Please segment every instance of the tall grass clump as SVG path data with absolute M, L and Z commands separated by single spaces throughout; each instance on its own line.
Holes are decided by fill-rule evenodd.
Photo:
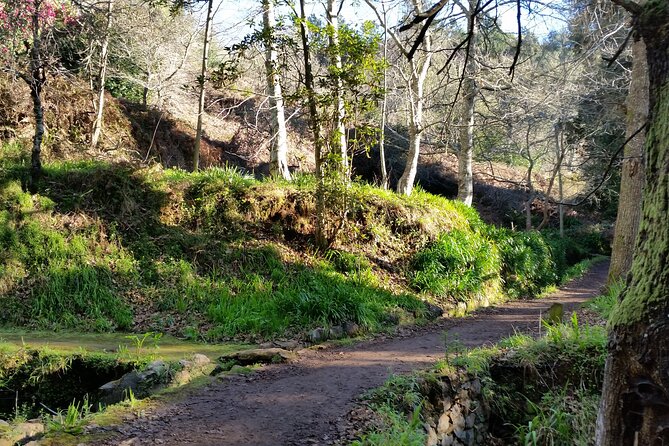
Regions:
M 600 315 L 604 319 L 608 320 L 618 303 L 619 297 L 625 285 L 623 281 L 619 280 L 609 285 L 603 294 L 596 297 L 585 304 L 586 307 L 591 309 Z
M 498 250 L 494 244 L 478 232 L 467 231 L 458 229 L 442 234 L 432 243 L 416 254 L 413 262 L 412 285 L 420 291 L 428 291 L 441 298 L 453 298 L 458 301 L 466 302 L 482 294 L 487 284 L 491 284 L 499 280 L 500 263 L 501 259 Z
M 505 292 L 510 296 L 515 298 L 535 295 L 548 285 L 557 283 L 558 276 L 552 250 L 541 233 L 533 231 L 518 232 L 505 229 L 490 229 L 501 255 L 501 275 Z

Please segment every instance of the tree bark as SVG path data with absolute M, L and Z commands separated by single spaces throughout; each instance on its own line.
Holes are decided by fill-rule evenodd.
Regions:
M 471 206 L 473 199 L 473 173 L 472 168 L 473 154 L 474 115 L 477 90 L 476 78 L 478 73 L 478 64 L 476 60 L 478 25 L 478 19 L 475 13 L 477 4 L 477 0 L 470 0 L 468 14 L 469 41 L 466 64 L 464 68 L 464 78 L 462 83 L 463 93 L 463 99 L 460 123 L 458 159 L 458 199 L 468 206 Z
M 106 74 L 108 62 L 108 57 L 109 35 L 112 23 L 113 0 L 107 0 L 106 22 L 105 31 L 101 47 L 100 56 L 100 67 L 98 75 L 98 96 L 96 116 L 93 127 L 91 141 L 91 145 L 94 149 L 98 145 L 101 134 L 103 123 L 103 116 L 105 100 L 105 90 Z
M 381 122 L 379 140 L 379 152 L 381 176 L 381 187 L 384 189 L 388 189 L 389 185 L 388 173 L 387 172 L 385 152 L 385 130 L 387 114 L 387 65 L 384 64 L 383 75 L 383 95 L 381 115 Z M 383 53 L 384 63 L 387 59 L 388 41 L 388 31 L 385 5 L 382 5 L 384 9 L 383 14 L 384 39 L 383 42 Z
M 37 185 L 42 174 L 41 151 L 41 146 L 45 130 L 41 93 L 46 80 L 46 73 L 42 58 L 40 23 L 39 15 L 41 11 L 42 0 L 35 0 L 33 13 L 31 19 L 32 33 L 33 41 L 29 51 L 30 57 L 30 61 L 29 66 L 30 74 L 25 76 L 21 76 L 27 83 L 30 89 L 30 93 L 33 104 L 33 110 L 35 121 L 35 133 L 33 139 L 33 144 L 31 154 L 31 165 L 28 186 L 30 193 L 37 193 Z
M 202 135 L 203 119 L 205 104 L 206 80 L 208 68 L 209 54 L 209 50 L 211 39 L 211 31 L 213 15 L 213 0 L 208 0 L 207 12 L 205 24 L 205 30 L 201 72 L 198 78 L 199 93 L 198 110 L 196 133 L 193 152 L 193 171 L 197 171 L 199 167 L 200 148 Z
M 339 34 L 338 12 L 335 4 L 335 0 L 328 0 L 327 5 L 327 19 L 332 29 L 330 34 L 329 41 L 330 51 L 333 57 L 333 64 L 335 68 L 335 120 L 334 125 L 335 131 L 334 146 L 339 155 L 345 177 L 349 178 L 350 174 L 349 167 L 346 136 L 346 130 L 344 122 L 346 113 L 344 99 L 344 92 L 342 78 L 342 61 Z
M 597 424 L 596 444 L 600 446 L 664 445 L 669 444 L 669 339 L 669 277 L 667 266 L 669 259 L 669 122 L 669 3 L 665 0 L 650 0 L 643 6 L 633 2 L 614 0 L 619 4 L 629 7 L 634 16 L 635 28 L 646 44 L 649 79 L 649 128 L 645 147 L 647 164 L 640 225 L 631 270 L 619 304 L 610 320 L 610 331 L 603 392 Z
M 615 282 L 624 278 L 630 270 L 633 257 L 633 249 L 639 226 L 641 211 L 642 192 L 645 175 L 644 160 L 643 160 L 645 137 L 644 130 L 628 141 L 624 150 L 624 157 L 622 168 L 618 210 L 613 241 L 610 267 L 607 281 L 607 285 L 611 285 Z M 641 128 L 646 124 L 648 117 L 648 71 L 646 57 L 646 49 L 643 41 L 637 35 L 632 47 L 633 61 L 632 77 L 627 100 L 627 121 L 626 138 L 630 138 Z
M 270 174 L 290 180 L 291 176 L 288 166 L 287 158 L 288 146 L 283 97 L 278 71 L 278 55 L 274 38 L 275 18 L 272 0 L 263 0 L 263 21 L 265 37 L 265 60 L 266 76 L 270 107 L 272 142 L 270 152 Z
M 316 200 L 316 212 L 315 233 L 316 245 L 323 249 L 327 247 L 327 241 L 324 232 L 324 193 L 322 159 L 322 151 L 323 143 L 321 135 L 316 96 L 311 58 L 306 15 L 305 8 L 305 0 L 300 0 L 300 35 L 302 43 L 303 57 L 305 76 L 304 80 L 308 103 L 311 127 L 314 143 L 315 169 L 315 174 L 317 179 Z

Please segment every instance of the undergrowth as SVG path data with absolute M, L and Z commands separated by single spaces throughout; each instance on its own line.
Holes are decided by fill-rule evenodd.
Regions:
M 483 404 L 486 408 L 490 434 L 503 444 L 538 445 L 594 445 L 594 430 L 606 352 L 606 333 L 603 327 L 581 326 L 574 314 L 568 323 L 556 325 L 545 324 L 543 337 L 535 338 L 518 332 L 494 345 L 465 350 L 457 340 L 447 340 L 447 355 L 430 371 L 399 377 L 393 376 L 383 386 L 368 393 L 364 398 L 382 421 L 381 426 L 374 426 L 356 445 L 376 445 L 388 440 L 392 445 L 392 438 L 427 438 L 423 426 L 431 419 L 435 424 L 443 411 L 437 402 L 437 411 L 428 411 L 426 401 L 434 396 L 435 386 L 422 384 L 436 381 L 445 383 L 435 387 L 442 390 L 458 380 L 458 376 L 474 376 L 482 383 Z M 453 394 L 444 398 L 455 398 L 460 389 L 453 387 Z
M 159 168 L 142 169 L 91 161 L 46 163 L 38 194 L 31 195 L 22 189 L 27 173 L 22 147 L 4 145 L 0 163 L 0 277 L 1 325 L 48 329 L 164 331 L 206 340 L 279 336 L 352 321 L 368 331 L 402 320 L 419 320 L 426 314 L 424 300 L 437 300 L 445 307 L 505 291 L 511 296 L 531 294 L 547 279 L 547 243 L 541 235 L 490 229 L 470 207 L 418 190 L 409 197 L 354 182 L 348 191 L 348 220 L 332 250 L 317 252 L 310 241 L 314 231 L 314 179 L 303 174 L 293 182 L 254 179 L 233 168 L 214 168 L 195 173 Z

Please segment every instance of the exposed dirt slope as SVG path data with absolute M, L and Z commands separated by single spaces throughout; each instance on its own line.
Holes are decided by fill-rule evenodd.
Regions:
M 240 377 L 205 388 L 179 402 L 161 409 L 147 417 L 111 429 L 115 439 L 100 444 L 146 445 L 153 444 L 184 445 L 252 445 L 259 446 L 332 444 L 344 429 L 344 417 L 353 408 L 356 397 L 366 390 L 381 385 L 390 373 L 403 373 L 430 366 L 444 354 L 444 334 L 470 347 L 494 342 L 518 330 L 531 331 L 538 329 L 540 313 L 556 302 L 563 302 L 567 313 L 598 293 L 605 280 L 608 264 L 600 263 L 580 279 L 574 281 L 547 298 L 533 301 L 516 301 L 480 311 L 468 318 L 444 320 L 429 327 L 391 339 L 380 339 L 352 347 L 321 351 L 307 351 L 300 355 L 300 359 L 289 366 L 272 366 L 251 377 Z

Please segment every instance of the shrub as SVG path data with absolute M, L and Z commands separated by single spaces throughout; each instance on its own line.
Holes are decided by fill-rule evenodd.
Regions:
M 467 301 L 482 292 L 486 284 L 499 279 L 500 259 L 498 251 L 494 244 L 478 232 L 472 232 L 460 230 L 454 230 L 443 234 L 434 242 L 415 256 L 413 266 L 415 271 L 411 281 L 414 287 L 422 291 L 429 291 L 440 297 L 452 297 L 459 301 Z
M 502 268 L 501 273 L 504 288 L 507 294 L 512 297 L 530 296 L 538 293 L 543 287 L 557 282 L 556 264 L 553 257 L 553 252 L 544 238 L 540 233 L 532 231 L 516 232 L 505 229 L 498 229 L 492 231 L 501 255 Z

